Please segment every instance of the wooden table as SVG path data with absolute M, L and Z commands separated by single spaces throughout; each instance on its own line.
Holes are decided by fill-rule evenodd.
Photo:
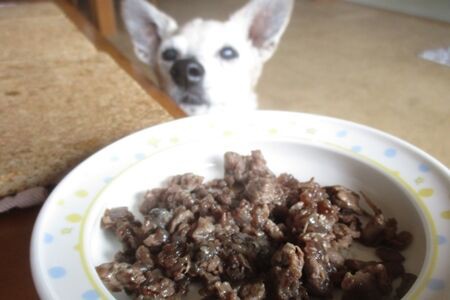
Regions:
M 17 209 L 0 215 L 0 263 L 1 267 L 0 278 L 0 299 L 25 299 L 30 300 L 38 298 L 31 276 L 29 257 L 29 252 L 31 235 L 34 222 L 41 207 L 35 207 L 28 209 Z M 154 86 L 147 78 L 110 44 L 102 37 L 90 23 L 86 21 L 83 16 L 67 2 L 62 0 L 55 0 L 58 6 L 65 14 L 90 41 L 94 44 L 96 48 L 109 54 L 121 68 L 134 78 L 147 93 L 161 105 L 164 110 L 174 117 L 181 117 L 185 115 L 166 95 Z

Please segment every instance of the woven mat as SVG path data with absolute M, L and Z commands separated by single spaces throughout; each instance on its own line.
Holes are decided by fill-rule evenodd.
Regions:
M 58 7 L 50 3 L 0 5 L 0 43 L 2 49 L 0 55 L 0 198 L 36 186 L 45 186 L 54 184 L 75 165 L 100 148 L 134 131 L 172 119 L 153 99 L 106 54 L 99 52 L 77 29 Z

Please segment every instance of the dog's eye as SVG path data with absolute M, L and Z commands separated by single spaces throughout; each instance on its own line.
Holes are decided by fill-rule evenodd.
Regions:
M 224 46 L 219 52 L 220 55 L 222 59 L 229 60 L 234 59 L 238 57 L 238 55 L 237 51 L 233 48 L 229 46 Z
M 178 53 L 176 49 L 172 48 L 168 48 L 162 52 L 162 58 L 166 61 L 173 61 L 177 59 Z

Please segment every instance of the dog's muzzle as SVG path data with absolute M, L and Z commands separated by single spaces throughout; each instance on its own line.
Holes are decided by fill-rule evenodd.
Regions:
M 170 69 L 170 73 L 173 80 L 177 86 L 187 89 L 194 86 L 199 84 L 203 79 L 205 72 L 203 66 L 196 60 L 192 58 L 186 59 L 177 60 Z

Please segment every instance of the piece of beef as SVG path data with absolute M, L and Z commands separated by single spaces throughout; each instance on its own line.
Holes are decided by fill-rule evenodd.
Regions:
M 303 250 L 305 257 L 305 269 L 304 267 L 306 287 L 310 294 L 320 296 L 326 296 L 330 294 L 332 286 L 331 287 L 330 273 L 334 271 L 334 269 L 331 264 L 325 248 L 323 244 L 323 239 L 317 235 L 307 235 L 302 238 L 304 245 Z
M 101 220 L 101 227 L 105 229 L 114 228 L 116 228 L 119 221 L 125 222 L 128 221 L 133 221 L 134 217 L 132 213 L 130 212 L 129 211 L 127 207 L 115 207 L 117 208 L 107 209 L 106 210 Z
M 215 297 L 215 299 L 226 300 L 237 300 L 239 299 L 238 295 L 237 290 L 232 288 L 229 282 L 224 282 L 218 281 L 213 284 L 213 289 L 212 287 L 213 294 Z
M 189 222 L 194 219 L 194 214 L 184 206 L 181 206 L 176 209 L 175 209 L 173 218 L 171 220 L 168 225 L 168 229 L 170 233 L 174 233 L 177 228 L 180 224 Z
M 337 185 L 337 186 L 324 187 L 328 194 L 332 203 L 337 206 L 342 210 L 360 215 L 364 214 L 359 204 L 360 200 L 360 196 L 356 193 L 349 189 L 345 187 Z
M 189 271 L 192 264 L 190 256 L 185 245 L 181 243 L 177 242 L 172 242 L 163 246 L 162 250 L 158 253 L 157 258 L 158 265 L 164 269 L 166 274 L 172 279 L 176 281 L 183 279 Z
M 200 217 L 197 221 L 195 228 L 192 232 L 191 234 L 191 238 L 197 243 L 207 240 L 211 238 L 215 230 L 215 227 L 213 223 L 213 218 L 209 217 Z
M 134 290 L 138 288 L 141 283 L 145 282 L 146 278 L 140 269 L 140 268 L 124 263 L 114 263 L 105 263 L 100 265 L 96 267 L 96 271 L 109 290 L 117 292 L 121 291 L 125 289 L 130 290 Z
M 381 291 L 379 291 L 376 279 L 374 275 L 366 272 L 359 271 L 354 274 L 346 273 L 341 283 L 341 287 L 343 292 L 342 300 L 352 300 L 357 299 L 374 300 L 378 300 L 382 299 Z
M 296 299 L 303 294 L 302 284 L 300 280 L 302 276 L 302 272 L 304 263 L 304 256 L 301 248 L 290 243 L 285 243 L 283 247 L 276 251 L 272 257 L 271 263 L 272 265 L 272 271 L 273 279 L 275 282 L 275 294 L 276 298 L 281 300 Z
M 239 295 L 242 300 L 261 300 L 266 299 L 266 290 L 265 285 L 262 281 L 258 281 L 258 282 L 246 284 L 241 287 L 239 291 Z
M 142 229 L 142 225 L 139 221 L 135 220 L 129 221 L 131 220 L 126 220 L 120 219 L 116 224 L 114 228 L 114 232 L 116 236 L 122 243 L 125 251 L 137 249 L 142 242 L 144 237 L 144 233 Z
M 169 241 L 169 233 L 164 229 L 160 227 L 158 227 L 155 231 L 146 237 L 143 242 L 145 245 L 153 249 L 157 248 L 166 243 Z
M 265 204 L 277 205 L 281 204 L 284 198 L 284 194 L 282 188 L 278 183 L 275 177 L 257 177 L 255 178 L 251 178 L 245 186 L 245 197 L 251 202 L 255 202 Z
M 398 298 L 399 299 L 403 298 L 415 282 L 417 278 L 417 276 L 413 274 L 409 273 L 406 273 L 401 276 L 401 282 L 400 286 L 396 289 L 396 295 Z
M 141 284 L 138 291 L 139 295 L 142 299 L 169 299 L 176 294 L 176 285 L 174 281 L 162 275 L 162 273 L 158 270 L 154 270 L 146 273 L 146 281 Z
M 224 178 L 227 183 L 231 186 L 237 184 L 241 184 L 245 185 L 250 178 L 268 177 L 274 176 L 272 172 L 267 168 L 265 159 L 262 155 L 261 151 L 257 150 L 252 151 L 250 156 L 242 156 L 238 154 L 233 152 L 229 152 L 225 153 L 224 158 L 224 162 L 225 174 Z
M 376 254 L 382 261 L 387 262 L 403 262 L 405 259 L 403 255 L 398 251 L 394 249 L 386 247 L 380 247 L 376 249 Z
M 163 208 L 154 208 L 150 210 L 149 210 L 147 214 L 145 215 L 145 219 L 143 225 L 143 229 L 145 233 L 149 233 L 159 227 L 165 229 L 167 225 L 172 218 L 173 217 L 172 212 L 167 210 Z
M 412 243 L 413 239 L 413 237 L 411 233 L 406 231 L 401 231 L 393 236 L 393 237 L 386 238 L 384 243 L 389 246 L 400 251 L 404 250 Z

